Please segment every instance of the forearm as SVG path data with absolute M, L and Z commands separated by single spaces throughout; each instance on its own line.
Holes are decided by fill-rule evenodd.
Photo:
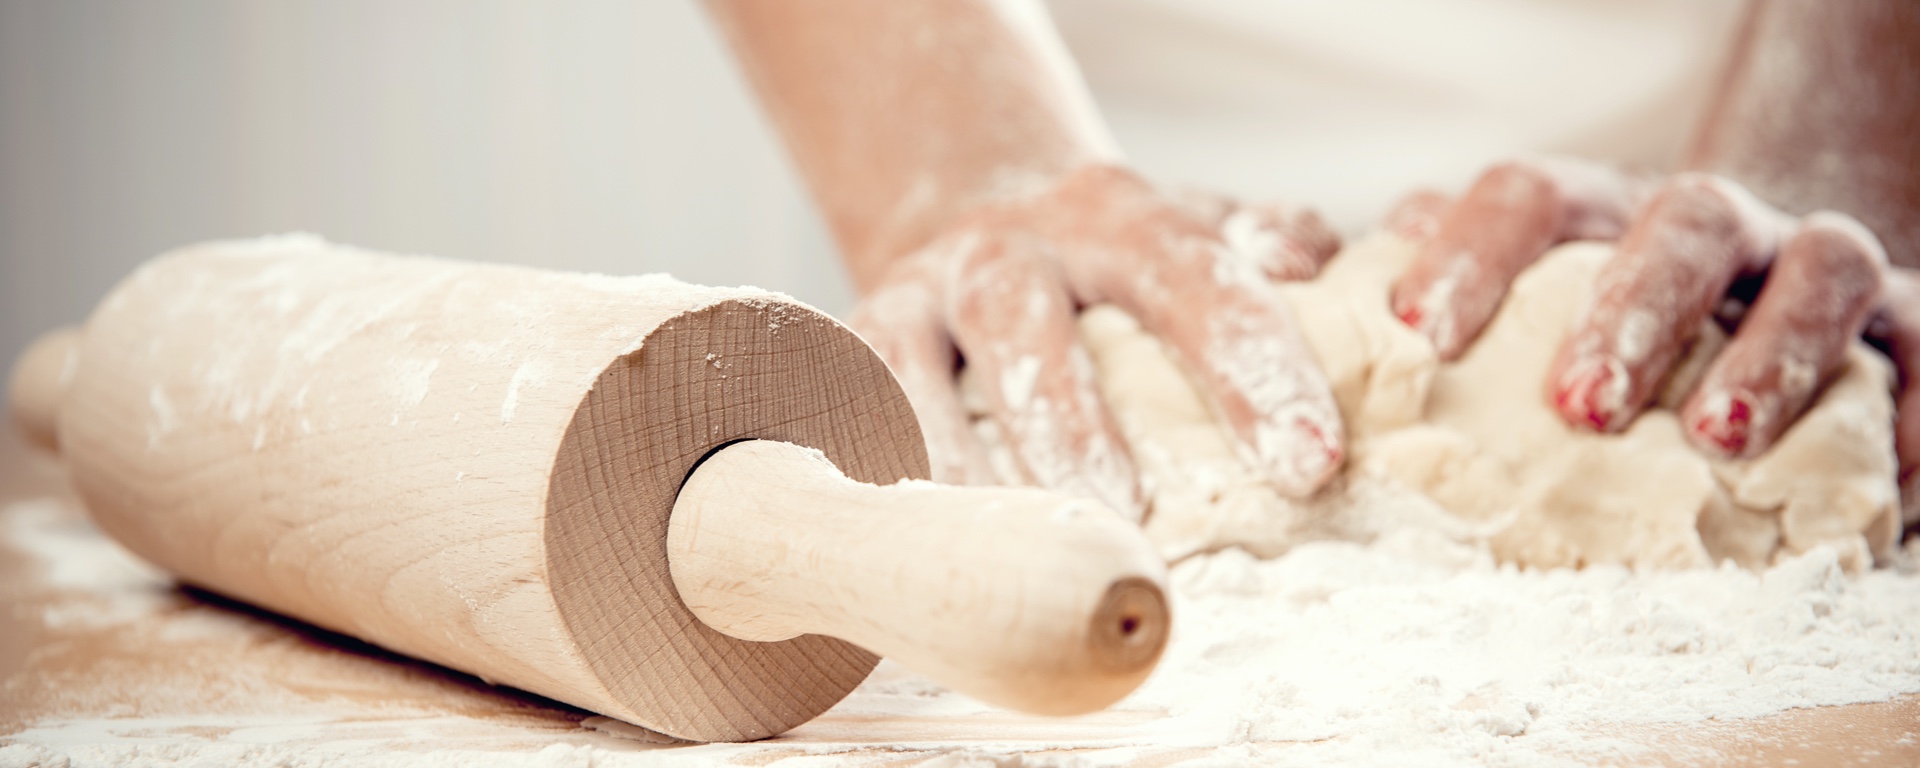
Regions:
M 1716 96 L 1695 137 L 1688 167 L 1723 174 L 1751 188 L 1759 197 L 1796 215 L 1827 207 L 1854 215 L 1878 234 L 1894 263 L 1920 267 L 1920 142 L 1913 133 L 1920 120 L 1920 5 L 1906 0 L 1852 0 L 1830 3 L 1755 0 L 1749 9 Z
M 924 244 L 953 219 L 991 199 L 1036 191 L 1075 167 L 1115 158 L 1116 150 L 1042 7 L 1024 0 L 707 0 L 823 211 L 858 288 L 870 291 L 890 261 Z

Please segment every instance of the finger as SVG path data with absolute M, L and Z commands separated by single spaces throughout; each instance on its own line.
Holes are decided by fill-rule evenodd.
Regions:
M 1549 397 L 1564 420 L 1572 426 L 1606 432 L 1622 430 L 1653 396 L 1682 349 L 1721 300 L 1738 274 L 1759 270 L 1775 250 L 1780 226 L 1779 215 L 1730 182 L 1701 173 L 1676 177 L 1660 189 L 1632 225 L 1613 256 L 1601 269 L 1592 302 L 1563 342 L 1548 375 Z
M 952 484 L 992 484 L 997 480 L 984 448 L 974 439 L 968 426 L 968 417 L 954 386 L 956 352 L 939 307 L 940 292 L 925 261 L 937 254 L 939 245 L 909 259 L 877 291 L 862 302 L 849 319 L 849 327 L 862 336 L 893 372 L 913 407 L 927 445 L 934 481 Z
M 1920 522 L 1920 272 L 1912 269 L 1890 269 L 1885 276 L 1881 310 L 1873 321 L 1869 335 L 1872 341 L 1888 355 L 1896 370 L 1895 439 L 1903 501 L 1905 525 L 1912 526 Z
M 1513 279 L 1553 245 L 1568 239 L 1614 236 L 1622 229 L 1635 198 L 1638 181 L 1611 168 L 1566 160 L 1542 158 L 1504 162 L 1488 169 L 1458 202 L 1444 209 L 1433 235 L 1423 242 L 1407 272 L 1394 287 L 1390 304 L 1397 317 L 1429 338 L 1444 361 L 1458 358 L 1491 320 Z
M 1017 233 L 996 233 L 975 229 L 968 237 L 950 267 L 948 322 L 967 365 L 989 385 L 981 393 L 1008 440 L 1011 452 L 1031 483 L 1094 498 L 1138 521 L 1144 512 L 1144 498 L 1130 453 L 1117 425 L 1100 397 L 1091 357 L 1079 343 L 1073 303 L 1056 268 L 1042 256 L 1044 246 L 1036 236 Z
M 1444 212 L 1433 236 L 1421 245 L 1411 265 L 1391 292 L 1391 306 L 1396 316 L 1431 340 L 1444 361 L 1457 358 L 1491 318 L 1513 277 L 1536 260 L 1559 237 L 1562 204 L 1551 178 L 1532 164 L 1515 162 L 1497 165 L 1482 175 L 1459 201 Z
M 1234 255 L 1272 280 L 1294 281 L 1311 279 L 1340 249 L 1341 239 L 1329 223 L 1312 209 L 1273 202 L 1243 204 L 1229 198 L 1195 190 L 1180 190 L 1170 196 L 1170 204 L 1188 217 L 1218 231 Z
M 1210 226 L 1217 227 L 1239 208 L 1240 204 L 1232 198 L 1203 188 L 1187 187 L 1173 187 L 1165 193 L 1166 203 L 1179 210 L 1186 215 L 1198 221 L 1206 222 Z
M 1069 250 L 1062 255 L 1075 287 L 1090 301 L 1111 301 L 1135 316 L 1150 331 L 1167 342 L 1218 409 L 1242 453 L 1282 491 L 1301 498 L 1314 493 L 1336 473 L 1346 454 L 1340 417 L 1328 385 L 1278 293 L 1269 283 L 1225 252 L 1225 244 L 1205 226 L 1168 208 L 1132 217 L 1089 236 L 1097 246 Z
M 1848 346 L 1861 332 L 1879 300 L 1886 256 L 1875 236 L 1850 217 L 1824 211 L 1805 218 L 1802 228 L 1783 245 L 1761 292 L 1726 349 L 1718 356 L 1682 410 L 1682 420 L 1696 446 L 1728 458 L 1747 457 L 1766 449 L 1810 405 L 1816 393 L 1844 368 Z
M 1452 198 L 1437 189 L 1418 189 L 1399 200 L 1390 210 L 1383 223 L 1385 229 L 1403 238 L 1414 240 L 1426 240 L 1438 233 L 1440 221 L 1453 202 Z
M 1228 254 L 1213 222 L 1198 220 L 1165 203 L 1143 179 L 1120 168 L 1093 168 L 1078 174 L 1059 187 L 1034 223 L 1045 228 L 1060 247 L 1059 263 L 1081 303 L 1111 302 L 1128 312 L 1168 344 L 1219 411 L 1241 453 L 1281 491 L 1301 498 L 1314 492 L 1336 473 L 1346 454 L 1340 418 L 1329 387 L 1276 290 L 1257 272 Z
M 1312 279 L 1339 250 L 1342 241 L 1328 223 L 1312 210 L 1278 203 L 1260 203 L 1238 207 L 1219 224 L 1218 230 L 1230 253 L 1275 281 L 1295 281 Z

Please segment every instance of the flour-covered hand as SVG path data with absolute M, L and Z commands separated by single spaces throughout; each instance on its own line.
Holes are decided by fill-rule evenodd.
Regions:
M 855 314 L 852 323 L 893 367 L 920 413 L 939 479 L 988 482 L 993 471 L 971 434 L 953 386 L 956 366 L 968 366 L 1020 469 L 1031 483 L 1080 492 L 1136 514 L 1145 502 L 1133 460 L 1098 391 L 1092 360 L 1078 340 L 1075 318 L 1079 308 L 1104 302 L 1119 306 L 1168 343 L 1209 397 L 1245 456 L 1283 491 L 1305 496 L 1335 474 L 1344 457 L 1344 435 L 1334 399 L 1271 280 L 1310 277 L 1339 245 L 1315 214 L 1271 206 L 1241 206 L 1212 198 L 1165 194 L 1124 169 L 1094 165 L 1070 174 L 1037 197 L 984 207 L 894 266 Z
M 1796 218 L 1776 210 L 1727 178 L 1687 172 L 1656 182 L 1587 163 L 1555 159 L 1507 162 L 1490 169 L 1459 201 L 1437 205 L 1430 194 L 1409 199 L 1389 220 L 1397 231 L 1425 238 L 1416 260 L 1391 296 L 1396 315 L 1432 339 L 1444 358 L 1459 357 L 1492 316 L 1512 279 L 1554 244 L 1575 239 L 1618 240 L 1616 255 L 1600 273 L 1590 303 L 1564 342 L 1546 381 L 1547 397 L 1570 426 L 1604 432 L 1622 431 L 1654 401 L 1707 322 L 1720 322 L 1732 335 L 1681 405 L 1681 420 L 1696 447 L 1718 456 L 1746 458 L 1768 448 L 1844 367 L 1847 347 L 1876 316 L 1902 373 L 1903 405 L 1912 399 L 1918 319 L 1882 283 L 1910 286 L 1911 274 L 1890 268 L 1880 241 L 1853 218 L 1827 210 Z M 1899 448 L 1908 474 L 1920 457 L 1920 437 L 1908 437 Z M 1920 417 L 1902 408 L 1903 424 Z

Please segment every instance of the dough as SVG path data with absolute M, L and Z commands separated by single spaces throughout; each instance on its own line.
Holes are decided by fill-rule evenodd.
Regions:
M 1860 343 L 1850 352 L 1848 368 L 1771 451 L 1749 461 L 1712 461 L 1689 447 L 1672 408 L 1725 338 L 1710 327 L 1672 377 L 1661 407 L 1644 414 L 1621 436 L 1600 436 L 1567 429 L 1545 403 L 1543 381 L 1558 342 L 1578 315 L 1610 245 L 1581 242 L 1557 248 L 1519 278 L 1490 326 L 1462 360 L 1442 366 L 1425 340 L 1390 316 L 1385 297 L 1413 253 L 1413 244 L 1390 235 L 1377 235 L 1347 247 L 1315 281 L 1281 287 L 1330 381 L 1349 430 L 1350 459 L 1343 476 L 1314 500 L 1285 500 L 1243 465 L 1195 389 L 1158 341 L 1114 307 L 1092 307 L 1081 316 L 1081 333 L 1100 370 L 1102 385 L 1148 482 L 1153 506 L 1144 527 L 1169 559 L 1235 545 L 1268 557 L 1302 541 L 1325 538 L 1367 539 L 1388 528 L 1420 524 L 1483 540 L 1501 560 L 1535 567 L 1575 567 L 1604 563 L 1643 568 L 1691 568 L 1729 560 L 1754 569 L 1823 544 L 1835 548 L 1848 569 L 1865 568 L 1898 543 L 1898 511 L 1888 364 Z M 989 419 L 975 422 L 990 445 L 997 444 Z

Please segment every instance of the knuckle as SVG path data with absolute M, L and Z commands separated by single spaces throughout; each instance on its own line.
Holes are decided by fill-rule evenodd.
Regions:
M 1139 174 L 1123 166 L 1107 163 L 1093 163 L 1081 167 L 1071 172 L 1062 180 L 1061 187 L 1067 189 L 1091 187 L 1096 188 L 1124 188 L 1143 189 L 1149 186 L 1148 182 Z
M 1818 240 L 1839 259 L 1849 262 L 1863 262 L 1877 271 L 1888 264 L 1888 257 L 1882 244 L 1870 229 L 1853 217 L 1836 211 L 1821 210 L 1802 218 L 1802 227 L 1795 239 L 1809 238 Z
M 848 325 L 863 335 L 888 336 L 903 332 L 906 328 L 919 326 L 933 321 L 938 296 L 923 271 L 917 270 L 895 269 L 886 276 L 881 284 L 858 305 L 848 319 Z
M 1526 178 L 1546 178 L 1546 171 L 1542 164 L 1535 159 L 1522 157 L 1509 157 L 1490 164 L 1483 173 L 1483 176 L 1517 179 Z
M 1401 198 L 1390 211 L 1384 225 L 1389 229 L 1404 236 L 1424 239 L 1432 236 L 1437 230 L 1441 216 L 1451 202 L 1445 194 L 1433 189 L 1419 189 Z M 1334 249 L 1338 249 L 1338 238 L 1335 234 Z
M 1301 208 L 1293 216 L 1287 233 L 1290 237 L 1318 261 L 1324 261 L 1337 253 L 1342 245 L 1341 237 L 1331 224 L 1314 209 Z
M 1163 194 L 1169 205 L 1188 217 L 1202 222 L 1217 223 L 1224 221 L 1240 209 L 1239 203 L 1229 198 L 1204 190 L 1188 187 L 1180 187 Z
M 1053 265 L 1043 257 L 1043 245 L 1024 235 L 1010 238 L 987 238 L 974 245 L 970 252 L 956 261 L 947 286 L 953 325 L 962 330 L 1013 327 L 1030 327 L 1053 316 L 1063 316 L 1071 312 L 1070 300 Z
M 1741 240 L 1752 250 L 1771 250 L 1791 220 L 1784 214 L 1756 197 L 1742 185 L 1717 174 L 1696 171 L 1677 174 L 1664 181 L 1654 194 L 1648 213 L 1670 224 L 1722 231 Z
M 1850 219 L 1835 215 L 1828 217 L 1809 217 L 1802 228 L 1789 239 L 1780 254 L 1774 272 L 1782 279 L 1790 282 L 1795 293 L 1810 293 L 1839 300 L 1842 305 L 1833 308 L 1849 314 L 1880 300 L 1886 275 L 1885 256 L 1870 232 Z
M 1709 173 L 1694 171 L 1689 171 L 1676 174 L 1668 178 L 1660 187 L 1661 191 L 1670 194 L 1713 196 L 1724 198 L 1723 189 L 1732 183 L 1722 177 Z
M 1041 239 L 1020 231 L 994 227 L 970 227 L 958 231 L 941 244 L 937 259 L 943 262 L 945 281 L 961 290 L 978 290 L 984 285 L 997 280 L 1020 279 L 1020 273 L 1031 270 L 1041 247 Z
M 1650 225 L 1720 233 L 1731 237 L 1745 225 L 1735 198 L 1737 186 L 1717 176 L 1701 173 L 1682 173 L 1664 182 L 1656 192 L 1648 209 L 1647 218 Z
M 1492 192 L 1508 195 L 1526 195 L 1551 194 L 1555 192 L 1556 186 L 1551 175 L 1538 161 L 1522 158 L 1511 158 L 1491 164 L 1483 173 L 1476 185 Z
M 1711 217 L 1717 219 L 1731 219 L 1734 213 L 1732 202 L 1726 190 L 1729 183 L 1707 174 L 1689 173 L 1676 176 L 1663 184 L 1657 193 L 1653 205 L 1656 210 L 1668 214 L 1689 214 L 1695 217 Z

